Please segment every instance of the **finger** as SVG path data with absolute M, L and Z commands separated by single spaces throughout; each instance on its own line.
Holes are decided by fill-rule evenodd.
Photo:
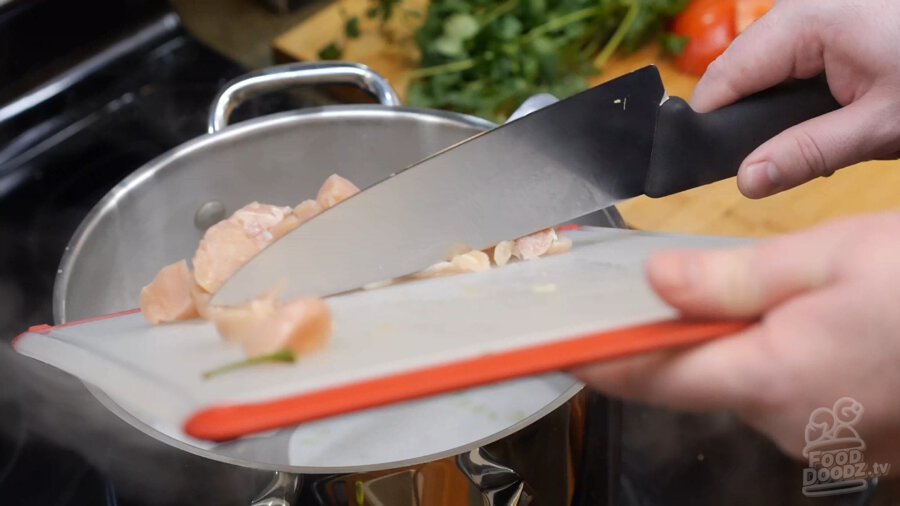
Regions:
M 886 154 L 888 155 L 880 156 L 876 157 L 877 160 L 884 160 L 888 161 L 895 160 L 900 160 L 900 151 L 896 151 L 894 152 Z
M 820 73 L 824 68 L 822 45 L 809 17 L 797 12 L 792 3 L 778 2 L 771 11 L 749 26 L 730 46 L 724 53 L 711 64 L 695 88 L 691 101 L 692 107 L 699 112 L 710 112 L 744 97 L 782 83 L 790 78 L 810 78 Z
M 765 348 L 761 343 L 764 327 L 757 325 L 733 335 L 679 351 L 638 356 L 581 367 L 572 371 L 577 378 L 593 388 L 612 396 L 636 400 L 680 410 L 707 410 L 728 409 L 738 411 L 753 409 L 772 361 L 766 358 Z
M 857 225 L 858 220 L 847 220 L 830 224 L 803 232 L 733 249 L 694 251 L 674 251 L 658 253 L 650 258 L 646 268 L 650 284 L 661 298 L 686 315 L 700 317 L 729 318 L 747 318 L 759 315 L 768 309 L 798 294 L 825 286 L 832 280 L 836 272 L 840 249 Z
M 897 149 L 900 128 L 896 121 L 896 112 L 888 110 L 885 105 L 892 102 L 879 99 L 878 94 L 873 93 L 840 109 L 797 125 L 782 132 L 754 150 L 744 161 L 738 172 L 737 182 L 742 193 L 751 198 L 761 198 L 796 186 L 816 178 L 829 176 L 839 169 L 860 162 L 890 154 Z

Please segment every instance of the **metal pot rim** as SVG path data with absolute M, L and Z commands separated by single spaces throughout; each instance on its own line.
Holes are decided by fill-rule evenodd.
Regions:
M 290 128 L 307 121 L 384 117 L 404 117 L 430 121 L 451 121 L 482 130 L 493 128 L 495 124 L 477 117 L 450 112 L 406 107 L 391 107 L 375 104 L 325 106 L 284 112 L 256 118 L 229 126 L 215 133 L 200 136 L 175 147 L 144 164 L 111 189 L 89 212 L 81 222 L 66 246 L 55 277 L 53 291 L 53 319 L 55 324 L 67 323 L 65 301 L 72 264 L 80 251 L 83 240 L 96 225 L 100 218 L 117 204 L 119 199 L 161 170 L 165 170 L 174 160 L 233 141 L 249 134 L 274 129 Z

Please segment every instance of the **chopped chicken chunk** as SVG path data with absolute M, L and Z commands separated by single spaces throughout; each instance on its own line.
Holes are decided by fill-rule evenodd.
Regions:
M 447 275 L 455 274 L 457 273 L 453 265 L 450 261 L 443 261 L 432 265 L 425 269 L 416 273 L 401 278 L 397 281 L 404 281 L 407 279 L 422 279 L 439 277 Z
M 456 272 L 462 273 L 477 272 L 483 272 L 489 270 L 491 265 L 489 256 L 484 252 L 476 250 L 470 252 L 455 256 L 451 259 L 450 263 Z
M 522 260 L 530 260 L 538 257 L 546 253 L 550 248 L 556 238 L 556 233 L 554 229 L 550 228 L 520 238 L 515 240 L 515 247 L 512 252 L 515 257 Z
M 194 304 L 200 317 L 207 319 L 209 318 L 208 306 L 211 294 L 205 290 L 194 281 L 192 276 L 192 284 L 190 292 Z
M 152 324 L 157 324 L 196 318 L 198 314 L 191 295 L 191 288 L 195 282 L 184 259 L 161 269 L 151 283 L 143 288 L 140 294 L 140 306 L 142 314 L 146 320 Z
M 273 242 L 276 241 L 297 227 L 302 223 L 302 220 L 292 212 L 290 212 L 290 208 L 286 208 L 288 212 L 281 221 L 275 224 L 270 230 L 273 237 Z
M 348 180 L 334 173 L 326 179 L 319 191 L 316 200 L 323 209 L 327 209 L 354 195 L 361 190 Z
M 255 322 L 251 321 L 243 328 L 235 327 L 232 338 L 240 341 L 246 355 L 250 358 L 267 355 L 284 350 L 291 350 L 296 357 L 321 349 L 327 343 L 332 329 L 331 314 L 325 302 L 320 299 L 296 299 L 279 306 L 270 315 Z
M 557 238 L 550 247 L 545 254 L 548 255 L 555 255 L 564 253 L 570 250 L 572 246 L 572 241 L 569 237 L 561 235 L 557 235 Z
M 212 226 L 205 233 L 193 258 L 194 276 L 197 284 L 209 293 L 213 293 L 244 264 L 252 257 L 295 225 L 291 208 L 262 204 L 254 202 L 235 212 L 231 217 Z M 288 216 L 292 217 L 286 226 L 282 224 Z
M 244 305 L 237 307 L 225 307 L 213 306 L 209 308 L 209 316 L 221 336 L 227 341 L 240 343 L 247 339 L 252 339 L 254 328 L 277 310 L 276 297 L 272 294 L 251 301 Z
M 322 206 L 315 200 L 308 199 L 302 202 L 294 208 L 293 213 L 296 215 L 302 224 L 323 211 Z
M 495 264 L 501 267 L 507 264 L 512 256 L 515 249 L 515 241 L 500 241 L 493 249 L 493 259 Z
M 454 256 L 450 261 L 445 261 L 437 263 L 419 272 L 407 277 L 413 279 L 421 279 L 432 278 L 450 275 L 475 272 L 482 272 L 490 269 L 490 257 L 487 253 L 476 250 L 472 250 L 468 252 Z

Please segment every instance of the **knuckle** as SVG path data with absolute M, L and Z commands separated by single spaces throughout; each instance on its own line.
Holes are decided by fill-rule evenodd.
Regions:
M 824 58 L 825 50 L 818 32 L 813 31 L 808 28 L 804 28 L 798 35 L 795 43 L 793 67 L 791 73 L 791 77 L 799 79 L 806 79 L 814 77 L 821 72 L 824 66 Z
M 817 177 L 827 177 L 833 174 L 835 170 L 829 166 L 826 159 L 823 151 L 815 138 L 804 130 L 799 130 L 792 137 L 794 145 L 795 151 L 800 158 L 803 168 L 806 172 L 806 179 L 813 179 Z
M 743 75 L 746 73 L 742 66 L 734 63 L 733 53 L 730 48 L 726 52 L 719 56 L 711 62 L 707 68 L 706 73 L 707 78 L 711 81 L 719 83 L 731 100 L 735 100 L 744 95 L 742 88 L 739 84 L 748 81 Z
M 886 94 L 877 94 L 878 106 L 868 111 L 866 120 L 861 124 L 857 135 L 860 141 L 856 147 L 856 159 L 865 160 L 880 156 L 889 157 L 900 150 L 900 124 L 897 120 L 900 115 L 900 86 L 897 87 L 896 95 Z

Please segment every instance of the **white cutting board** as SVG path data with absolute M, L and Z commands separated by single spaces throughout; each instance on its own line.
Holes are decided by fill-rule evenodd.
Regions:
M 99 388 L 148 425 L 182 427 L 195 438 L 222 440 L 331 415 L 550 370 L 574 362 L 552 352 L 528 353 L 561 344 L 577 352 L 584 336 L 591 336 L 594 347 L 604 335 L 629 337 L 627 329 L 675 318 L 675 313 L 654 295 L 644 279 L 643 264 L 649 253 L 662 249 L 733 246 L 744 241 L 728 238 L 653 234 L 613 229 L 586 229 L 566 232 L 575 242 L 567 254 L 508 265 L 488 272 L 433 279 L 328 298 L 334 321 L 334 334 L 326 350 L 298 358 L 295 364 L 269 364 L 256 366 L 206 380 L 201 373 L 244 358 L 238 346 L 223 342 L 209 322 L 197 321 L 150 327 L 137 312 L 25 333 L 16 340 L 16 350 L 68 372 Z M 701 332 L 724 332 L 737 327 L 713 327 Z M 552 366 L 540 369 L 542 357 L 550 361 Z M 317 413 L 304 413 L 304 408 L 315 407 Z

